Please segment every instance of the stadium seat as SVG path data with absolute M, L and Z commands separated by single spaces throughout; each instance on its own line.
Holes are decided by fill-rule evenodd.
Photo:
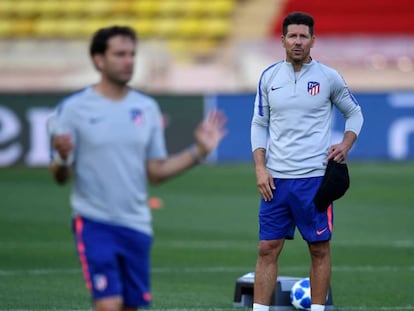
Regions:
M 91 19 L 87 18 L 83 24 L 84 30 L 83 28 L 83 33 L 85 37 L 90 37 L 99 29 L 108 26 L 108 19 L 104 18 L 95 18 Z
M 236 2 L 235 4 L 235 0 L 209 0 L 204 3 L 206 15 L 207 14 L 214 16 L 228 15 L 232 13 L 235 8 Z
M 128 0 L 119 0 L 117 1 L 112 1 L 111 4 L 111 10 L 113 14 L 118 15 L 128 15 L 130 12 L 132 4 L 131 6 L 131 4 L 132 2 Z
M 0 22 L 0 37 L 3 38 L 7 38 L 12 36 L 12 25 L 10 21 L 5 19 L 1 19 Z
M 201 0 L 186 0 L 186 4 L 183 7 L 183 14 L 193 17 L 195 17 L 201 15 L 205 12 L 205 6 L 204 6 L 206 2 Z
M 138 18 L 133 21 L 131 26 L 136 30 L 139 38 L 147 38 L 153 36 L 154 36 L 154 30 L 153 23 L 150 19 L 146 18 Z
M 9 21 L 12 22 L 12 30 L 11 35 L 17 38 L 27 37 L 31 35 L 33 32 L 35 25 L 35 23 L 30 19 L 18 19 L 20 20 Z
M 14 3 L 13 14 L 19 17 L 24 17 L 28 18 L 36 16 L 39 12 L 37 9 L 38 5 L 39 4 L 32 0 L 22 0 L 20 1 L 14 1 Z
M 89 1 L 85 2 L 84 14 L 89 17 L 94 17 L 109 16 L 112 12 L 112 1 L 104 0 L 87 0 Z
M 58 24 L 57 29 L 57 36 L 60 38 L 66 39 L 79 38 L 85 37 L 87 33 L 85 33 L 86 27 L 84 27 L 84 25 L 79 19 L 75 18 L 66 18 L 56 23 Z
M 138 0 L 140 1 L 135 1 L 131 4 L 130 11 L 131 9 L 130 14 L 136 15 L 138 17 L 144 16 L 147 17 L 152 16 L 158 14 L 159 10 L 159 1 L 147 0 Z
M 206 19 L 203 24 L 202 26 L 204 30 L 205 34 L 206 37 L 210 38 L 214 38 L 221 39 L 227 36 L 230 32 L 230 24 L 228 20 L 226 19 L 215 18 L 213 19 Z
M 183 9 L 186 5 L 187 4 L 182 2 L 184 1 L 174 0 L 163 0 L 165 1 L 160 1 L 158 14 L 162 15 L 163 16 L 173 16 L 180 15 L 183 13 L 184 9 Z
M 185 38 L 192 37 L 198 37 L 203 34 L 202 33 L 201 21 L 198 19 L 191 17 L 193 18 L 188 18 L 180 20 L 177 27 L 177 33 L 178 33 L 180 37 L 187 37 Z
M 38 20 L 34 28 L 34 30 L 33 35 L 38 38 L 52 38 L 56 36 L 57 36 L 58 22 L 57 20 L 51 19 L 43 18 L 39 20 Z
M 44 1 L 36 1 L 37 5 L 36 9 L 38 14 L 41 16 L 49 18 L 53 16 L 57 16 L 61 14 L 63 9 L 63 7 L 69 7 L 72 5 L 63 5 L 58 1 L 48 1 L 42 0 Z
M 16 14 L 15 1 L 9 0 L 3 0 L 1 1 L 0 2 L 0 15 L 1 17 L 5 17 Z
M 200 56 L 209 55 L 217 46 L 217 42 L 214 40 L 202 38 L 191 39 L 185 38 L 176 38 L 167 40 L 167 45 L 170 50 L 178 55 L 182 55 L 182 56 L 186 57 L 190 55 L 196 56 Z
M 135 18 L 130 16 L 126 16 L 121 15 L 117 16 L 116 16 L 108 18 L 102 18 L 103 21 L 106 21 L 106 25 L 105 26 L 115 25 L 124 26 L 134 27 Z
M 85 1 L 81 0 L 71 0 L 65 2 L 63 6 L 61 2 L 59 5 L 59 8 L 57 12 L 60 15 L 71 17 L 77 16 L 84 15 L 85 11 Z M 59 1 L 54 1 L 57 2 Z
M 173 37 L 177 35 L 177 27 L 178 23 L 177 18 L 173 18 L 169 16 L 167 16 L 160 19 L 153 23 L 153 31 L 155 36 L 158 37 L 164 38 Z
M 60 19 L 56 18 L 48 19 L 44 18 L 36 23 L 33 31 L 33 35 L 39 38 L 53 38 L 66 39 L 83 38 L 90 35 L 89 28 L 87 27 L 87 23 L 83 23 L 80 19 L 74 18 L 70 18 Z

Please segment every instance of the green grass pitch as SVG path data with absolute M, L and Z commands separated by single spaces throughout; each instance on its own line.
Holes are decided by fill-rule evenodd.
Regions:
M 161 197 L 166 207 L 153 211 L 155 235 L 152 257 L 153 269 L 152 274 L 153 310 L 241 310 L 233 307 L 234 286 L 238 277 L 254 270 L 257 245 L 257 218 L 258 196 L 256 189 L 253 164 L 202 166 L 165 184 L 150 189 L 152 195 Z M 414 309 L 413 291 L 414 283 L 414 163 L 368 162 L 350 162 L 351 187 L 347 195 L 336 203 L 334 233 L 332 243 L 333 271 L 331 284 L 335 310 L 405 311 Z M 91 310 L 90 301 L 83 282 L 70 229 L 69 186 L 60 187 L 54 184 L 46 168 L 31 169 L 22 167 L 0 169 L 1 214 L 0 219 L 0 310 Z M 306 246 L 297 232 L 296 239 L 286 243 L 280 262 L 280 275 L 293 276 L 307 276 L 309 259 Z

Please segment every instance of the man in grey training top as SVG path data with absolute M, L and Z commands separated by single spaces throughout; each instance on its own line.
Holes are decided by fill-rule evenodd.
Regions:
M 90 53 L 93 63 L 100 74 L 100 81 L 69 96 L 62 101 L 50 123 L 49 129 L 52 136 L 52 159 L 50 167 L 56 182 L 63 184 L 74 174 L 74 182 L 71 197 L 73 213 L 73 230 L 76 246 L 86 285 L 91 294 L 95 311 L 133 311 L 149 305 L 151 301 L 150 274 L 150 254 L 153 233 L 151 215 L 147 202 L 147 182 L 158 183 L 182 173 L 199 163 L 218 145 L 225 134 L 225 118 L 220 112 L 214 111 L 196 127 L 194 145 L 174 155 L 168 156 L 165 144 L 161 112 L 157 102 L 152 98 L 127 86 L 133 73 L 136 44 L 136 35 L 132 28 L 120 26 L 99 29 L 93 36 L 90 48 Z
M 313 31 L 314 19 L 306 13 L 296 12 L 286 16 L 283 22 L 283 34 L 281 38 L 286 54 L 286 59 L 271 66 L 263 71 L 258 84 L 251 127 L 251 140 L 258 190 L 261 196 L 259 216 L 259 245 L 254 284 L 254 311 L 268 311 L 271 297 L 274 292 L 278 269 L 278 259 L 286 239 L 292 239 L 296 226 L 308 245 L 311 258 L 310 276 L 311 282 L 311 311 L 324 311 L 329 288 L 331 269 L 330 242 L 333 225 L 333 211 L 332 204 L 325 210 L 318 210 L 312 200 L 321 184 L 328 160 L 332 160 L 340 163 L 344 162 L 360 131 L 363 123 L 363 118 L 360 107 L 341 76 L 334 70 L 312 59 L 310 55 L 315 39 Z M 342 141 L 330 146 L 333 106 L 340 110 L 345 119 L 345 129 Z

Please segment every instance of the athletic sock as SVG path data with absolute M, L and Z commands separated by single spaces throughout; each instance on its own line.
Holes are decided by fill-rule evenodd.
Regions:
M 269 311 L 269 306 L 263 305 L 256 303 L 254 303 L 253 306 L 253 311 Z
M 313 304 L 311 306 L 311 311 L 325 311 L 325 305 Z

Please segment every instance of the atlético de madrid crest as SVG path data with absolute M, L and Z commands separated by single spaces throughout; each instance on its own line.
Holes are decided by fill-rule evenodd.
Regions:
M 143 122 L 143 114 L 141 110 L 139 109 L 133 109 L 130 111 L 130 115 L 132 122 L 136 125 L 141 125 Z
M 320 90 L 320 84 L 319 82 L 311 81 L 309 82 L 308 83 L 308 93 L 313 96 L 318 94 Z

